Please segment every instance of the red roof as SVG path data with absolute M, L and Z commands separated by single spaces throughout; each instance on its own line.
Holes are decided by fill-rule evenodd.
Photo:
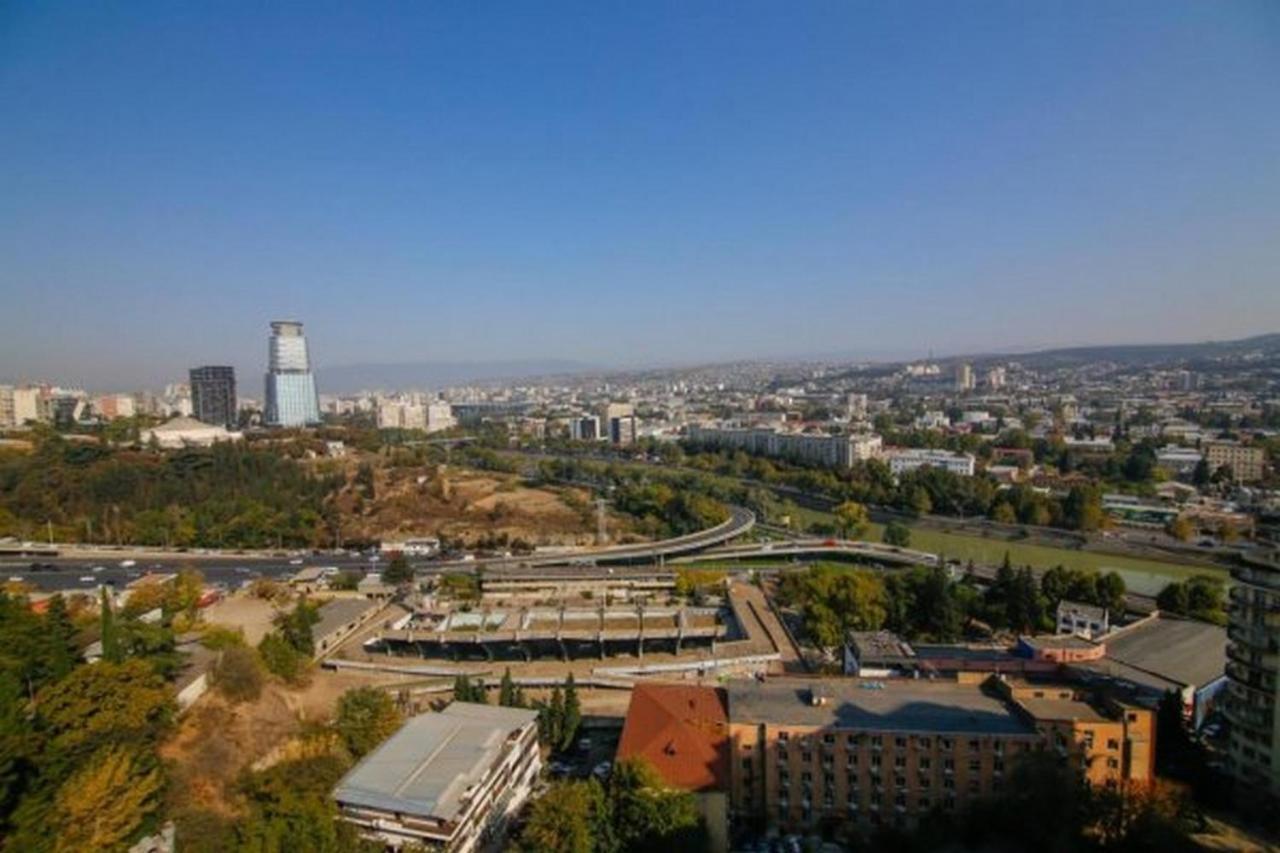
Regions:
M 638 683 L 633 689 L 617 755 L 618 760 L 639 757 L 645 759 L 670 786 L 691 791 L 729 790 L 729 751 L 727 701 L 723 691 L 715 687 Z

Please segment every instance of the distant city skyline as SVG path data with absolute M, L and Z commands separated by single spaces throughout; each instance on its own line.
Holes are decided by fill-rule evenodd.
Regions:
M 327 369 L 366 364 L 572 364 L 599 370 L 804 357 L 902 358 L 1080 345 L 1221 340 L 1280 330 L 1280 110 L 1276 110 L 1280 9 L 1273 2 L 992 4 L 962 9 L 943 3 L 691 7 L 686 4 L 280 8 L 227 4 L 203 9 L 144 2 L 115 7 L 10 5 L 0 9 L 0 100 L 8 118 L 0 147 L 0 381 L 47 380 L 112 391 L 180 381 L 194 365 L 234 365 L 249 396 L 265 368 L 261 330 L 277 315 L 305 321 L 322 394 Z

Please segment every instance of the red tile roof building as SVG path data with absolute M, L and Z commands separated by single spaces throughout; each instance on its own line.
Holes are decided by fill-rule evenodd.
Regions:
M 638 683 L 633 689 L 617 755 L 618 760 L 641 758 L 648 762 L 670 786 L 691 791 L 727 791 L 729 787 L 729 750 L 727 701 L 723 690 L 712 687 Z

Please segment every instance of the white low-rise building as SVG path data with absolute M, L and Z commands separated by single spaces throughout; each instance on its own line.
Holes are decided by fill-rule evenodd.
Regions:
M 973 476 L 975 468 L 975 458 L 972 454 L 933 449 L 900 449 L 889 453 L 890 472 L 895 476 L 926 466 L 943 469 L 962 476 Z
M 207 447 L 219 442 L 238 441 L 243 438 L 242 433 L 229 431 L 224 426 L 207 424 L 188 417 L 177 417 L 163 424 L 141 432 L 140 437 L 142 443 L 149 444 L 154 440 L 161 448 L 172 449 L 187 447 Z

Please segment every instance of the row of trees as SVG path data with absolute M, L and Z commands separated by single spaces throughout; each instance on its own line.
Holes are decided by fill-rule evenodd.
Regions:
M 978 621 L 995 630 L 1032 633 L 1053 629 L 1056 606 L 1064 599 L 1094 604 L 1116 612 L 1123 610 L 1126 590 L 1123 579 L 1115 572 L 1104 574 L 1058 566 L 1043 573 L 1038 581 L 1029 567 L 1014 568 L 1007 554 L 992 583 L 981 589 L 969 576 L 954 582 L 943 567 L 917 567 L 906 571 L 889 573 L 821 564 L 808 569 L 784 574 L 779 584 L 779 601 L 800 611 L 808 634 L 816 645 L 830 649 L 841 645 L 848 631 L 871 631 L 886 628 L 908 639 L 947 642 L 958 640 Z

